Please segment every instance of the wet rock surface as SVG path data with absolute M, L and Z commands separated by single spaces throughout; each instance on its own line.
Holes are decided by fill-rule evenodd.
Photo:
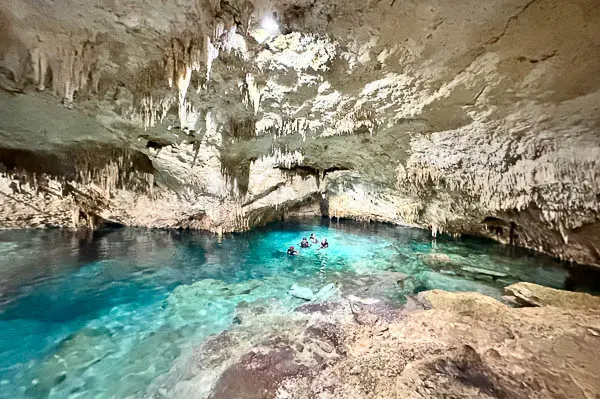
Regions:
M 416 306 L 414 299 L 405 306 L 396 308 L 393 318 L 379 317 L 386 312 L 374 305 L 358 310 L 347 300 L 316 304 L 306 304 L 297 309 L 295 323 L 284 325 L 269 318 L 263 319 L 262 326 L 236 326 L 208 341 L 199 351 L 194 361 L 194 370 L 185 381 L 165 379 L 162 397 L 186 397 L 181 394 L 215 398 L 442 398 L 453 397 L 496 398 L 590 398 L 600 393 L 600 387 L 594 371 L 600 366 L 597 347 L 600 339 L 600 312 L 597 307 L 573 308 L 566 302 L 532 308 L 511 308 L 494 299 L 478 293 L 451 293 L 437 290 L 421 293 Z M 539 294 L 558 295 L 551 288 L 539 287 Z M 204 374 L 211 366 L 222 371 Z M 215 359 L 227 363 L 226 367 L 214 364 Z
M 242 397 L 250 399 L 259 399 L 272 397 L 273 393 L 284 379 L 292 377 L 303 377 L 309 372 L 306 366 L 297 364 L 294 360 L 295 351 L 287 342 L 266 342 L 267 349 L 263 351 L 253 351 L 245 355 L 235 364 L 229 367 L 220 377 L 209 398 L 214 399 L 227 399 L 235 397 Z
M 522 306 L 553 306 L 574 309 L 596 309 L 600 308 L 600 297 L 595 296 L 585 293 L 579 293 L 553 289 L 535 284 L 522 282 L 505 287 L 506 296 L 510 298 L 512 302 L 516 303 Z

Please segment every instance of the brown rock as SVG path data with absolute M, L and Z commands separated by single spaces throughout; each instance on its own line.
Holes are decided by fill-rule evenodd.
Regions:
M 589 308 L 596 309 L 600 309 L 600 297 L 589 295 L 591 294 L 565 291 L 551 288 L 531 283 L 521 282 L 505 287 L 505 293 L 511 297 L 514 298 L 515 302 L 523 306 L 551 306 L 574 309 L 584 309 Z
M 214 399 L 229 399 L 233 398 L 256 399 L 269 399 L 275 397 L 278 384 L 286 378 L 302 376 L 307 374 L 308 370 L 305 366 L 299 365 L 294 361 L 295 351 L 292 347 L 283 342 L 272 343 L 263 350 L 252 351 L 241 358 L 239 362 L 229 367 L 220 377 L 209 398 Z

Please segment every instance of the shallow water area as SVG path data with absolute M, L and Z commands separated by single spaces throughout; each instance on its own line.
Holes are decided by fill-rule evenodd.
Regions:
M 434 288 L 458 291 L 477 291 L 497 297 L 501 296 L 503 286 L 519 281 L 530 281 L 558 288 L 594 290 L 579 283 L 593 280 L 582 270 L 575 276 L 554 259 L 487 241 L 468 238 L 457 240 L 442 236 L 432 242 L 427 231 L 380 224 L 340 223 L 316 220 L 311 223 L 274 224 L 246 233 L 219 237 L 199 232 L 164 231 L 133 229 L 104 230 L 85 236 L 60 230 L 0 232 L 0 397 L 104 398 L 141 397 L 155 379 L 168 371 L 179 356 L 208 337 L 241 322 L 240 310 L 249 303 L 265 303 L 282 313 L 289 312 L 306 301 L 290 296 L 288 291 L 294 283 L 315 290 L 333 282 L 344 292 L 362 278 L 385 272 L 400 272 L 410 276 L 403 284 L 382 292 L 388 301 L 402 303 L 407 295 Z M 299 248 L 300 239 L 312 232 L 330 242 L 329 248 L 321 250 L 315 245 L 306 249 Z M 288 256 L 285 251 L 292 244 L 299 250 L 298 256 Z

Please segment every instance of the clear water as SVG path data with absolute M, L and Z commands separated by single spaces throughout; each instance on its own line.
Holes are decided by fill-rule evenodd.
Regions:
M 594 290 L 578 283 L 594 281 L 586 271 L 575 277 L 560 264 L 550 258 L 480 240 L 440 238 L 433 244 L 425 231 L 377 224 L 316 222 L 312 224 L 275 224 L 247 233 L 220 238 L 202 233 L 124 229 L 104 231 L 84 238 L 61 230 L 0 232 L 0 397 L 104 398 L 141 397 L 154 379 L 167 371 L 185 349 L 198 345 L 207 336 L 231 327 L 238 303 L 269 299 L 284 309 L 292 309 L 303 302 L 286 294 L 291 285 L 297 283 L 316 289 L 331 281 L 344 285 L 357 276 L 396 270 L 412 276 L 411 283 L 401 291 L 391 293 L 390 300 L 403 301 L 403 295 L 434 288 L 481 292 L 499 297 L 503 285 L 518 281 L 531 281 L 559 288 Z M 285 252 L 289 245 L 298 245 L 301 237 L 311 233 L 327 238 L 331 245 L 327 250 L 301 249 L 297 257 L 288 257 Z

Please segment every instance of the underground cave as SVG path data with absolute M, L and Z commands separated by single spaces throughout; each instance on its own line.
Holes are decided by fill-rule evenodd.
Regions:
M 600 366 L 600 11 L 598 0 L 162 0 L 13 0 L 0 3 L 0 398 L 220 398 L 224 399 L 379 398 L 590 398 L 600 395 L 596 371 Z M 300 241 L 313 233 L 318 238 L 305 248 Z

